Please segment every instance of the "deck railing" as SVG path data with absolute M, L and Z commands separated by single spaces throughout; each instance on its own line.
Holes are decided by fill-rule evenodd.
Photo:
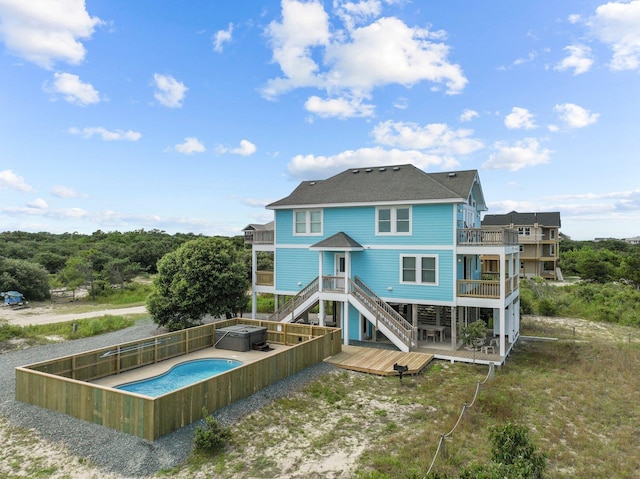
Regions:
M 248 244 L 274 244 L 274 230 L 257 230 L 253 231 L 245 231 L 244 242 Z
M 506 246 L 511 245 L 518 245 L 518 233 L 516 229 L 500 228 L 466 228 L 462 229 L 458 229 L 457 242 L 458 245 L 480 246 L 487 245 L 495 246 L 498 245 Z
M 256 285 L 267 286 L 274 286 L 274 271 L 256 271 Z
M 307 300 L 311 296 L 318 291 L 319 279 L 316 277 L 298 293 L 292 297 L 281 307 L 268 318 L 269 321 L 283 321 L 289 314 L 295 313 L 295 309 Z
M 497 299 L 500 298 L 500 281 L 496 280 L 457 280 L 457 297 L 464 297 L 487 298 Z M 505 295 L 511 294 L 514 290 L 518 288 L 518 276 L 514 276 L 505 280 Z

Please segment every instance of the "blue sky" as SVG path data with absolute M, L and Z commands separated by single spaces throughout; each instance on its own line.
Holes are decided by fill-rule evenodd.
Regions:
M 269 221 L 272 217 L 263 205 L 286 196 L 302 180 L 324 178 L 351 167 L 412 163 L 428 172 L 477 168 L 491 215 L 517 211 L 561 211 L 562 232 L 578 240 L 600 237 L 630 237 L 640 235 L 640 0 L 608 2 L 585 0 L 488 0 L 249 1 L 231 0 L 0 0 L 0 231 L 62 232 L 125 231 L 141 229 L 221 235 L 237 235 L 246 224 Z

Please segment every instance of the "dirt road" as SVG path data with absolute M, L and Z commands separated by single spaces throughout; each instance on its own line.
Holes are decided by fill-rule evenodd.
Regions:
M 0 309 L 0 319 L 5 319 L 11 324 L 15 324 L 21 326 L 46 324 L 71 321 L 82 319 L 98 317 L 109 315 L 145 314 L 147 311 L 145 306 L 140 306 L 98 310 L 89 312 L 60 314 L 50 307 L 29 307 L 22 309 L 15 309 L 3 305 Z

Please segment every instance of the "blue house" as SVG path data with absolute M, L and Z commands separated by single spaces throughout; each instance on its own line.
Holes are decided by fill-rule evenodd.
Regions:
M 474 170 L 432 173 L 426 173 L 410 164 L 383 167 L 353 168 L 323 180 L 304 181 L 288 196 L 268 205 L 274 212 L 274 221 L 265 225 L 249 225 L 244 230 L 246 243 L 252 244 L 253 266 L 252 276 L 254 317 L 257 293 L 276 294 L 276 310 L 271 319 L 277 321 L 308 321 L 311 308 L 316 312 L 319 325 L 334 324 L 342 329 L 344 344 L 383 341 L 402 351 L 426 351 L 443 360 L 503 363 L 519 334 L 519 291 L 518 286 L 519 252 L 517 231 L 502 227 L 481 228 L 481 213 L 487 209 L 478 173 Z M 483 343 L 463 346 L 460 333 L 462 327 L 482 318 L 491 327 Z M 261 271 L 256 266 L 260 254 L 273 255 L 273 271 Z M 491 272 L 481 266 L 484 261 L 493 266 Z M 277 298 L 289 298 L 282 305 Z

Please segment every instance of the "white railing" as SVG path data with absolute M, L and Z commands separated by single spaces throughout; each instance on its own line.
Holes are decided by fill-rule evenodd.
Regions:
M 349 281 L 350 293 L 358 299 L 362 305 L 366 307 L 370 312 L 394 334 L 410 349 L 416 344 L 415 340 L 417 337 L 417 329 L 401 315 L 375 293 L 359 278 L 355 276 L 355 279 Z
M 287 301 L 284 305 L 272 314 L 268 319 L 270 321 L 281 321 L 291 314 L 295 313 L 295 309 L 307 300 L 311 296 L 318 291 L 319 282 L 318 277 L 316 277 L 298 293 Z

